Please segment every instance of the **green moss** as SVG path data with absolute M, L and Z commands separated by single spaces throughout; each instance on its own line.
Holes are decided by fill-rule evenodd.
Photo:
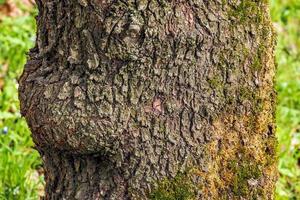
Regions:
M 196 193 L 196 189 L 197 189 L 193 184 L 190 176 L 186 173 L 180 173 L 175 176 L 175 178 L 169 179 L 165 179 L 159 182 L 157 186 L 150 195 L 150 199 L 153 200 L 191 200 L 195 199 Z
M 243 87 L 241 88 L 240 88 L 239 92 L 239 96 L 240 100 L 244 101 L 245 100 L 249 100 L 253 99 L 254 92 L 249 88 Z
M 208 80 L 208 82 L 212 88 L 217 89 L 217 88 L 221 88 L 223 86 L 221 78 L 217 76 L 214 76 L 214 77 Z
M 256 71 L 260 71 L 262 68 L 262 64 L 258 56 L 255 56 L 254 61 L 253 59 L 253 63 L 251 67 L 251 68 Z
M 249 180 L 254 179 L 254 180 L 258 179 L 262 176 L 262 172 L 258 163 L 249 161 L 248 159 L 238 161 L 234 160 L 230 162 L 229 163 L 229 168 L 233 173 L 234 174 L 233 181 L 231 187 L 233 194 L 240 197 L 250 196 L 249 184 Z
M 251 68 L 256 71 L 260 71 L 263 67 L 264 63 L 263 62 L 263 57 L 265 56 L 266 48 L 264 45 L 265 44 L 260 44 L 257 49 L 257 53 L 256 53 L 254 58 L 253 59 Z
M 252 106 L 253 112 L 257 113 L 261 112 L 263 108 L 263 104 L 262 100 L 258 94 L 257 93 L 256 88 L 241 87 L 239 90 L 239 97 L 240 101 L 244 101 L 247 100 L 251 102 L 252 104 Z
M 265 153 L 266 151 L 266 164 L 267 166 L 270 165 L 274 164 L 277 160 L 278 159 L 277 154 L 278 156 L 277 152 L 278 144 L 277 138 L 273 135 L 271 136 L 267 139 L 266 140 L 265 147 L 266 145 Z
M 264 18 L 263 13 L 264 13 L 261 8 L 262 3 L 263 4 L 265 4 L 269 1 L 265 0 L 242 0 L 239 4 L 232 6 L 229 10 L 228 15 L 237 19 L 237 22 L 241 24 L 252 21 L 256 23 L 260 23 L 262 22 Z

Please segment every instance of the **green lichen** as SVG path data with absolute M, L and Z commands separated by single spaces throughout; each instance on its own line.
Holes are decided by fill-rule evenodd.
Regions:
M 188 173 L 178 173 L 174 178 L 170 179 L 165 179 L 159 182 L 157 186 L 150 195 L 150 199 L 153 200 L 191 200 L 195 199 L 196 193 L 196 189 L 197 189 L 192 182 L 191 178 Z

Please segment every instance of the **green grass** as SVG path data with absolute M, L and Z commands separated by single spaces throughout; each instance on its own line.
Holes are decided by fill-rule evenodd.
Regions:
M 26 60 L 26 53 L 29 48 L 33 46 L 35 25 L 34 19 L 32 15 L 15 18 L 4 18 L 0 23 L 0 80 L 2 83 L 0 93 L 0 200 L 23 200 L 38 199 L 38 193 L 42 183 L 42 177 L 38 177 L 37 169 L 41 164 L 38 153 L 32 149 L 33 143 L 30 137 L 30 132 L 26 124 L 25 120 L 21 118 L 19 111 L 19 104 L 17 92 L 17 79 L 21 73 Z
M 277 81 L 276 88 L 278 92 L 277 121 L 277 135 L 279 142 L 279 166 L 280 177 L 277 186 L 277 199 L 282 200 L 288 200 L 286 199 L 296 200 L 300 199 L 300 1 L 298 0 L 271 0 L 272 10 L 271 12 L 274 24 L 278 33 L 278 44 L 276 50 L 276 59 L 278 64 Z
M 26 58 L 25 54 L 29 48 L 33 46 L 35 25 L 33 16 L 31 12 L 31 15 L 14 18 L 6 18 L 0 22 L 0 129 L 0 200 L 23 200 L 38 199 L 38 194 L 43 185 L 43 178 L 37 176 L 37 170 L 41 164 L 38 154 L 32 148 L 33 144 L 30 137 L 30 132 L 24 120 L 20 117 L 17 93 L 17 79 L 22 71 Z M 272 17 L 275 23 L 276 30 L 278 31 L 278 45 L 276 51 L 276 59 L 278 64 L 278 68 L 276 88 L 278 92 L 277 121 L 277 134 L 279 142 L 279 166 L 280 177 L 277 186 L 277 200 L 300 200 L 300 0 L 270 0 Z M 6 66 L 8 66 L 8 70 L 5 70 Z

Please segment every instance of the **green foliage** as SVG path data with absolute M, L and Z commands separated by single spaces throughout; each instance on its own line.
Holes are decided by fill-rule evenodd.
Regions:
M 172 179 L 166 179 L 159 182 L 158 185 L 151 194 L 150 197 L 151 200 L 193 200 L 195 199 L 195 195 L 196 189 L 191 180 L 191 179 L 188 174 L 184 173 L 179 173 Z
M 277 81 L 278 100 L 277 113 L 277 135 L 279 142 L 279 166 L 280 177 L 277 186 L 277 200 L 287 200 L 289 199 L 300 200 L 300 119 L 300 40 L 300 0 L 272 0 L 271 2 L 272 8 L 271 13 L 278 35 L 278 43 L 276 51 L 276 59 L 278 64 Z
M 9 116 L 2 115 L 1 118 L 6 118 L 1 120 L 2 133 L 0 136 L 0 158 L 0 199 L 6 200 L 15 199 L 37 199 L 37 190 L 39 185 L 41 184 L 42 178 L 37 176 L 38 174 L 36 170 L 39 166 L 40 162 L 38 158 L 38 154 L 31 149 L 32 143 L 30 137 L 30 133 L 26 124 L 24 120 L 19 117 L 13 116 L 9 117 Z M 6 135 L 4 133 L 7 131 Z
M 42 184 L 42 176 L 39 178 L 37 170 L 41 164 L 38 153 L 32 149 L 33 143 L 30 137 L 30 132 L 24 119 L 20 117 L 19 108 L 19 104 L 17 90 L 18 85 L 17 80 L 21 73 L 26 60 L 26 53 L 33 44 L 34 38 L 35 24 L 33 16 L 29 15 L 15 18 L 5 18 L 1 20 L 0 25 L 0 100 L 0 200 L 25 200 L 38 199 L 38 191 Z
M 1 21 L 0 26 L 1 33 L 0 36 L 0 53 L 1 51 L 0 62 L 2 64 L 6 64 L 4 63 L 9 62 L 8 78 L 15 78 L 20 75 L 23 69 L 23 66 L 26 60 L 26 53 L 30 47 L 32 47 L 34 39 L 35 22 L 32 16 L 23 16 L 16 18 L 5 18 Z

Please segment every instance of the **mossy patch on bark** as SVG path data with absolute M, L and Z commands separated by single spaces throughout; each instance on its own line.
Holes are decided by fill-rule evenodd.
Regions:
M 249 185 L 254 184 L 256 184 L 257 180 L 258 179 L 262 176 L 262 172 L 260 168 L 260 165 L 254 162 L 243 160 L 242 161 L 232 160 L 229 164 L 229 168 L 234 174 L 233 181 L 231 187 L 232 190 L 235 196 L 244 196 L 248 195 L 250 191 L 249 192 L 250 188 Z
M 157 186 L 152 192 L 150 195 L 150 199 L 153 200 L 192 200 L 196 198 L 197 187 L 193 184 L 189 171 L 184 173 L 178 173 L 174 178 L 170 179 L 164 179 L 159 182 Z
M 264 19 L 264 13 L 262 9 L 260 7 L 268 2 L 268 0 L 243 0 L 239 2 L 241 3 L 234 3 L 237 5 L 233 5 L 229 11 L 228 10 L 228 15 L 236 19 L 238 23 L 243 24 L 250 21 L 253 21 L 257 23 L 261 23 Z

